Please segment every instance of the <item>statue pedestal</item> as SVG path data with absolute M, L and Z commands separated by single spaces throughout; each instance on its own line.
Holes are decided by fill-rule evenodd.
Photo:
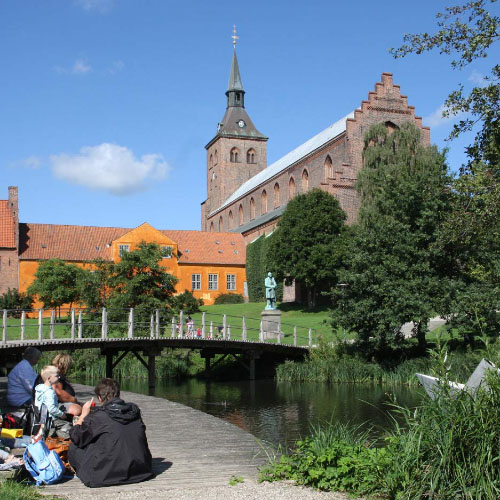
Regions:
M 265 310 L 261 312 L 262 325 L 264 340 L 271 339 L 276 339 L 278 336 L 279 330 L 281 323 L 281 311 L 277 309 L 273 310 Z

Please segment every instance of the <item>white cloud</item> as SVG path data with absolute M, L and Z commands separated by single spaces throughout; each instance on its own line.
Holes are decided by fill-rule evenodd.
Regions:
M 461 117 L 464 113 L 459 113 L 455 115 L 451 115 L 446 117 L 443 116 L 443 112 L 447 109 L 443 104 L 432 113 L 423 118 L 423 123 L 428 126 L 433 127 L 437 127 L 445 125 L 455 121 Z
M 486 87 L 489 83 L 488 81 L 483 74 L 475 70 L 473 70 L 473 71 L 469 77 L 468 80 L 478 87 Z
M 169 166 L 161 154 L 144 154 L 140 159 L 136 159 L 132 151 L 125 147 L 109 143 L 104 143 L 97 146 L 86 146 L 81 148 L 79 154 L 71 155 L 64 153 L 50 156 L 52 171 L 57 178 L 95 190 L 102 190 L 117 195 L 125 195 L 146 190 L 152 181 L 165 178 L 169 170 Z
M 77 59 L 74 64 L 71 71 L 74 74 L 85 74 L 91 71 L 91 67 L 89 63 L 84 59 Z
M 96 11 L 101 13 L 105 13 L 112 9 L 115 0 L 74 0 L 75 5 L 80 7 L 86 11 Z
M 33 155 L 27 158 L 22 162 L 24 167 L 28 168 L 37 169 L 40 167 L 40 163 L 41 163 L 39 158 Z
M 112 75 L 114 75 L 119 72 L 122 71 L 125 66 L 124 62 L 120 60 L 115 60 L 117 61 L 113 61 L 113 62 L 108 70 L 108 72 Z
M 59 74 L 67 74 L 84 75 L 88 73 L 93 69 L 86 59 L 80 58 L 76 60 L 71 68 L 66 68 L 62 66 L 56 65 L 53 69 Z

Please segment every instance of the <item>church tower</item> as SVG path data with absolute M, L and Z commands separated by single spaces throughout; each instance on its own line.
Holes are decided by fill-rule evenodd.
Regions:
M 267 166 L 267 142 L 268 138 L 258 131 L 245 110 L 244 99 L 245 94 L 239 69 L 236 51 L 236 46 L 234 49 L 227 93 L 227 108 L 224 116 L 218 125 L 216 135 L 205 147 L 207 151 L 207 200 L 203 203 L 202 212 L 202 230 L 209 231 L 207 219 L 210 213 L 220 207 L 227 198 L 240 186 Z M 221 231 L 228 228 L 214 228 Z M 235 35 L 233 43 L 235 45 Z

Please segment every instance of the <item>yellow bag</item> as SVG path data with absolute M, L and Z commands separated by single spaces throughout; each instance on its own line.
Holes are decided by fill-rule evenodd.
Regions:
M 6 428 L 2 428 L 1 431 L 1 437 L 4 438 L 21 438 L 23 435 L 23 430 L 21 429 Z

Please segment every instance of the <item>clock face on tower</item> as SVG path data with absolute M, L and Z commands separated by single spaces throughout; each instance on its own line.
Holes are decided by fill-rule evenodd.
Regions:
M 246 125 L 244 121 L 243 120 L 239 120 L 237 123 L 240 128 L 242 128 Z

